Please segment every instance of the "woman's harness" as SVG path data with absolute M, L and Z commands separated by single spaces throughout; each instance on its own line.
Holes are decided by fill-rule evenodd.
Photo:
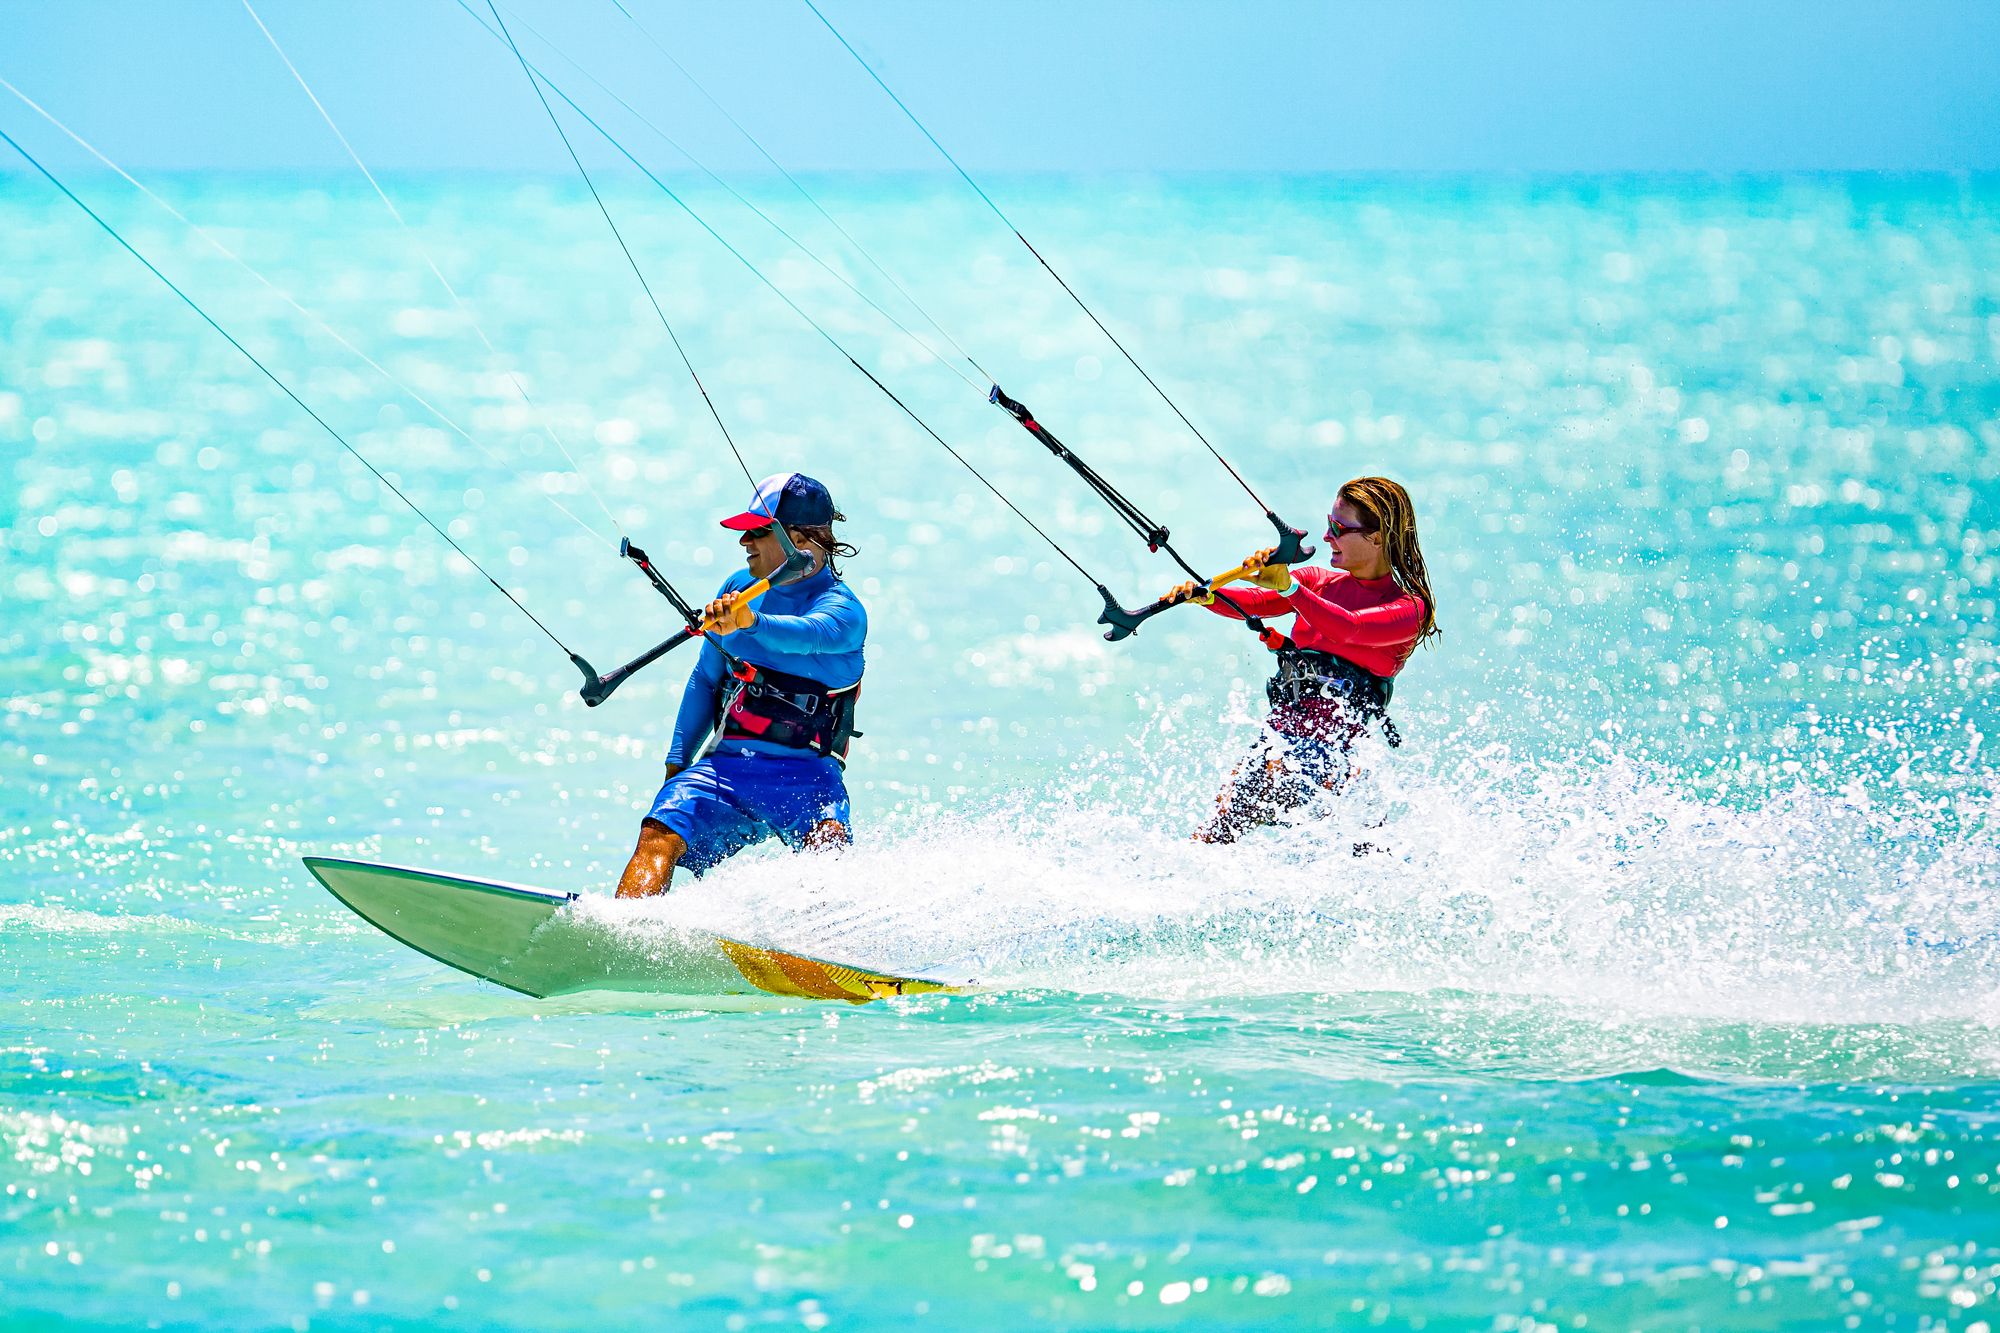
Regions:
M 1400 736 L 1386 710 L 1393 694 L 1393 679 L 1379 676 L 1338 655 L 1321 650 L 1301 648 L 1286 638 L 1275 648 L 1278 667 L 1266 686 L 1267 697 L 1274 707 L 1294 707 L 1318 700 L 1341 700 L 1363 722 L 1380 722 L 1386 742 L 1393 747 L 1400 746 Z

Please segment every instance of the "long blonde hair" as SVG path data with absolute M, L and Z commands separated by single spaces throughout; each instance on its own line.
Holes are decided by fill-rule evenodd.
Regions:
M 1377 476 L 1355 477 L 1341 486 L 1337 495 L 1355 508 L 1367 529 L 1378 535 L 1397 584 L 1422 602 L 1424 617 L 1414 647 L 1442 634 L 1437 624 L 1435 604 L 1419 542 L 1414 507 L 1406 489 L 1394 480 Z

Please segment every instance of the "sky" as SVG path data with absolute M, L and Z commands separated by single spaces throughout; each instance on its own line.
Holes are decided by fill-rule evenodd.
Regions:
M 1517 3 L 1251 0 L 821 0 L 823 9 L 957 156 L 973 171 L 1251 171 L 1734 172 L 2000 170 L 2000 2 L 1977 0 L 1521 0 Z M 340 171 L 346 160 L 238 0 L 0 0 L 0 73 L 130 169 Z M 565 170 L 569 167 L 511 54 L 452 0 L 251 0 L 367 161 L 379 170 Z M 789 168 L 820 171 L 938 170 L 943 163 L 799 0 L 621 0 Z M 529 31 L 538 31 L 720 169 L 756 166 L 752 151 L 608 0 L 507 0 L 503 11 L 527 55 L 594 112 L 623 113 Z M 63 166 L 82 161 L 1 90 L 0 126 Z M 0 145 L 0 171 L 23 167 Z

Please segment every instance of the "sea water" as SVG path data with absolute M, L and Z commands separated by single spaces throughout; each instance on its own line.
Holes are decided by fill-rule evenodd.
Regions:
M 1026 231 L 1268 502 L 1313 534 L 1342 479 L 1385 472 L 1414 493 L 1444 634 L 1398 680 L 1399 750 L 1370 741 L 1344 801 L 1230 848 L 1187 840 L 1256 728 L 1269 655 L 1238 627 L 1189 609 L 1107 645 L 1090 585 L 664 197 L 618 181 L 607 196 L 752 474 L 802 469 L 830 483 L 859 552 L 844 569 L 872 615 L 850 852 L 815 859 L 762 848 L 650 905 L 588 904 L 614 930 L 686 922 L 861 964 L 977 978 L 978 995 L 717 1016 L 607 996 L 538 1003 L 479 983 L 388 941 L 313 884 L 301 854 L 352 855 L 606 895 L 655 786 L 688 658 L 668 658 L 592 711 L 563 655 L 304 414 L 51 188 L 16 173 L 0 196 L 0 1324 L 262 1327 L 796 1327 L 1989 1328 L 2000 1322 L 2000 837 L 1991 757 L 2000 454 L 2000 190 L 1991 179 L 991 181 Z M 672 631 L 673 614 L 615 554 L 623 532 L 697 598 L 741 558 L 715 523 L 749 487 L 588 197 L 566 179 L 391 180 L 410 234 L 346 179 L 176 178 L 160 186 L 179 208 L 466 432 L 461 436 L 129 186 L 82 175 L 81 192 L 574 648 L 605 669 Z M 1269 541 L 1261 512 L 979 202 L 949 180 L 820 181 L 825 202 L 983 368 L 1214 568 Z M 969 385 L 714 189 L 690 201 L 1085 567 L 1133 605 L 1179 579 L 1016 425 L 984 403 L 981 375 L 780 182 L 747 191 L 974 381 Z

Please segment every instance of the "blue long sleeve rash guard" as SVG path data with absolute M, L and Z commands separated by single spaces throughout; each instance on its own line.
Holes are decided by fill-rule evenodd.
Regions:
M 865 609 L 851 589 L 825 568 L 797 582 L 771 589 L 756 604 L 756 622 L 751 628 L 731 633 L 723 641 L 730 655 L 755 665 L 806 677 L 838 690 L 861 681 L 867 621 Z M 667 763 L 685 765 L 692 761 L 718 720 L 722 688 L 727 679 L 728 665 L 712 638 L 705 637 L 679 706 Z M 747 738 L 733 738 L 719 745 L 717 753 L 799 755 L 798 748 Z M 749 586 L 755 580 L 745 568 L 727 577 L 714 596 L 721 598 Z

